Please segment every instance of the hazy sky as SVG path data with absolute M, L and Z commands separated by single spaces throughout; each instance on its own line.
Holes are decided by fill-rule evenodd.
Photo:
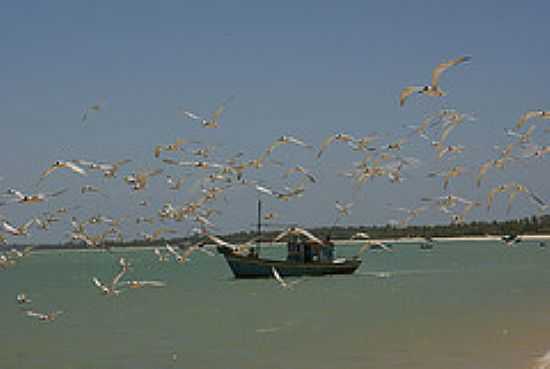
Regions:
M 492 147 L 510 142 L 504 133 L 528 109 L 550 109 L 550 92 L 547 68 L 550 57 L 547 16 L 550 3 L 543 1 L 524 2 L 364 1 L 167 1 L 156 3 L 148 1 L 37 1 L 5 3 L 0 14 L 2 45 L 0 96 L 1 131 L 0 192 L 12 186 L 27 192 L 37 191 L 35 184 L 41 172 L 57 159 L 133 160 L 115 181 L 104 181 L 97 175 L 81 178 L 61 172 L 46 179 L 39 189 L 46 192 L 69 186 L 70 192 L 50 203 L 28 207 L 13 205 L 0 208 L 0 213 L 17 224 L 35 214 L 79 201 L 79 217 L 102 213 L 108 215 L 142 215 L 155 212 L 166 200 L 180 204 L 198 195 L 187 189 L 178 194 L 168 193 L 162 176 L 154 179 L 148 192 L 132 195 L 120 177 L 138 168 L 164 167 L 152 154 L 153 146 L 181 137 L 218 145 L 214 160 L 241 151 L 251 160 L 280 135 L 293 135 L 316 146 L 331 133 L 344 132 L 361 137 L 373 132 L 383 136 L 382 142 L 407 133 L 406 125 L 416 124 L 429 113 L 445 107 L 473 114 L 478 120 L 455 129 L 449 141 L 468 147 L 462 159 L 438 163 L 427 143 L 417 139 L 403 153 L 423 160 L 419 169 L 406 171 L 407 180 L 399 186 L 379 177 L 354 196 L 349 179 L 335 176 L 361 158 L 343 145 L 332 145 L 318 163 L 315 154 L 293 146 L 274 152 L 274 157 L 290 165 L 296 162 L 313 169 L 320 179 L 302 198 L 288 204 L 266 199 L 266 207 L 282 213 L 281 222 L 296 222 L 306 226 L 332 223 L 335 217 L 334 200 L 356 203 L 348 224 L 379 224 L 400 216 L 388 206 L 416 207 L 421 196 L 442 196 L 441 179 L 426 179 L 425 173 L 463 163 L 474 170 L 468 176 L 451 183 L 450 192 L 472 199 L 484 200 L 489 187 L 512 179 L 529 184 L 538 194 L 550 201 L 548 159 L 519 164 L 489 175 L 486 185 L 477 191 L 472 178 L 479 163 L 496 155 Z M 245 188 L 232 190 L 218 204 L 223 213 L 216 221 L 221 232 L 249 227 L 254 220 L 256 191 Z M 439 99 L 413 95 L 402 109 L 397 102 L 400 89 L 406 85 L 428 83 L 435 64 L 463 55 L 472 55 L 472 62 L 449 70 L 440 81 L 449 96 Z M 178 107 L 206 115 L 232 95 L 218 130 L 207 130 L 178 114 Z M 66 224 L 54 227 L 50 236 L 33 229 L 33 240 L 66 240 Z M 101 184 L 111 198 L 79 196 L 81 184 Z M 475 210 L 470 219 L 503 218 L 505 206 L 499 203 L 493 211 Z M 535 209 L 520 197 L 509 216 L 529 216 Z M 252 177 L 269 182 L 284 170 L 271 166 Z M 80 120 L 85 107 L 103 102 L 103 111 L 91 115 L 84 127 Z M 418 218 L 417 224 L 447 220 L 433 211 Z M 548 144 L 542 126 L 550 127 L 547 120 L 538 122 L 537 143 Z M 140 209 L 135 203 L 147 197 L 154 205 L 149 209 Z M 188 223 L 175 226 L 183 232 L 189 228 Z M 132 238 L 139 228 L 126 228 Z M 185 171 L 166 168 L 170 175 Z

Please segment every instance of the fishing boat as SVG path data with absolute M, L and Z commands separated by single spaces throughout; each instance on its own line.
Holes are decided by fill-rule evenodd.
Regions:
M 322 241 L 301 228 L 295 227 L 290 227 L 273 241 L 286 239 L 287 253 L 286 259 L 272 259 L 262 258 L 260 254 L 260 242 L 243 252 L 227 246 L 218 246 L 217 250 L 223 255 L 233 273 L 236 278 L 259 278 L 272 277 L 272 267 L 276 269 L 281 276 L 316 276 L 340 274 L 352 274 L 360 265 L 362 260 L 358 257 L 348 258 L 336 258 L 334 243 L 330 241 L 330 237 Z M 262 225 L 261 220 L 261 201 L 258 201 L 258 240 L 261 240 Z

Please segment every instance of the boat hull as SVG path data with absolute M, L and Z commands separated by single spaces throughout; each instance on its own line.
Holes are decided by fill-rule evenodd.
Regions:
M 236 278 L 265 278 L 272 277 L 272 267 L 276 268 L 280 275 L 285 277 L 292 276 L 314 276 L 351 274 L 361 265 L 361 259 L 356 259 L 346 260 L 340 263 L 324 263 L 318 262 L 302 263 L 280 260 L 273 260 L 267 259 L 253 258 L 227 253 L 223 254 L 231 270 Z

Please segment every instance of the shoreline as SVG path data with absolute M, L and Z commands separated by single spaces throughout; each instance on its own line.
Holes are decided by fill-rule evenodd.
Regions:
M 373 242 L 393 244 L 412 244 L 416 245 L 427 242 L 424 238 L 418 237 L 410 237 L 406 238 L 398 238 L 374 239 L 376 238 L 365 239 L 333 240 L 334 244 L 339 247 L 346 246 L 357 246 L 369 242 Z M 488 235 L 486 236 L 472 236 L 450 237 L 432 237 L 433 242 L 501 242 L 501 235 Z M 104 252 L 104 249 L 76 248 L 65 248 L 61 247 L 43 248 L 38 247 L 32 251 L 35 252 L 55 251 L 90 252 Z M 527 234 L 518 236 L 522 241 L 533 242 L 550 241 L 550 235 L 531 235 Z M 128 250 L 126 251 L 152 250 L 156 248 L 162 248 L 165 246 L 127 246 L 123 247 L 114 247 L 110 250 L 119 251 Z M 262 243 L 260 247 L 271 247 L 286 246 L 285 242 L 275 242 L 271 243 Z
M 367 241 L 374 242 L 397 244 L 405 244 L 410 243 L 415 244 L 427 242 L 423 237 L 411 237 L 409 238 L 377 239 L 347 240 L 340 240 L 334 241 L 336 245 L 361 244 Z M 431 239 L 435 242 L 466 242 L 470 241 L 475 242 L 490 242 L 501 241 L 502 236 L 498 235 L 488 235 L 486 236 L 471 236 L 449 237 L 434 237 Z M 534 235 L 526 234 L 517 236 L 523 241 L 550 241 L 550 235 Z

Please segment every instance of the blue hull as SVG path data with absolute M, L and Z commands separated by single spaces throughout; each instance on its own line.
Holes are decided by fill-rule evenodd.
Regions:
M 337 274 L 351 274 L 361 265 L 361 259 L 356 259 L 346 260 L 341 263 L 324 263 L 318 262 L 304 263 L 246 257 L 228 253 L 223 253 L 228 264 L 236 278 L 263 278 L 272 277 L 272 267 L 275 267 L 281 276 L 285 277 L 290 276 L 317 276 Z

